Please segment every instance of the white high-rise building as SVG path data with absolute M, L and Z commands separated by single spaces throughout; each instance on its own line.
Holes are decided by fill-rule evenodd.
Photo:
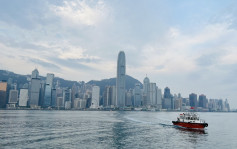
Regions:
M 27 106 L 28 98 L 28 89 L 20 89 L 19 102 L 19 106 L 26 107 Z
M 116 86 L 111 86 L 109 92 L 110 90 L 111 100 L 111 104 L 112 106 L 116 106 L 116 102 L 117 104 L 116 99 Z
M 150 88 L 150 81 L 148 77 L 145 77 L 144 81 L 143 82 L 143 105 L 148 106 L 146 105 L 150 105 L 151 101 L 150 103 L 150 96 L 149 92 Z
M 11 104 L 16 104 L 18 101 L 18 90 L 10 90 L 9 97 L 9 99 L 8 103 Z
M 156 83 L 150 83 L 149 86 L 149 93 L 150 101 L 150 105 L 155 106 L 157 103 L 156 98 L 157 100 L 156 95 Z
M 92 99 L 90 108 L 99 108 L 99 103 L 100 91 L 100 87 L 98 86 L 93 86 L 92 89 Z
M 156 96 L 157 100 L 156 98 L 157 103 L 157 107 L 158 109 L 162 109 L 162 93 L 161 88 L 160 90 L 157 86 L 156 88 Z
M 33 70 L 32 73 L 31 78 L 39 78 L 39 73 L 37 69 Z
M 135 83 L 134 94 L 134 106 L 137 107 L 141 106 L 142 98 L 142 94 L 141 90 L 140 85 L 138 82 L 136 85 Z
M 53 86 L 54 74 L 50 73 L 47 73 L 46 81 L 46 85 L 50 85 L 51 88 L 53 88 Z
M 117 105 L 115 106 L 120 107 L 124 107 L 125 105 L 125 84 L 126 66 L 125 53 L 122 51 L 120 51 L 118 55 L 117 66 L 117 70 L 116 87 L 116 95 Z

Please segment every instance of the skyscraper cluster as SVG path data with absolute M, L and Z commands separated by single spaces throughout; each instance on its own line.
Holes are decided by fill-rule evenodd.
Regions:
M 150 81 L 150 79 L 146 76 L 143 81 L 143 84 L 138 82 L 134 84 L 134 88 L 126 89 L 126 60 L 124 51 L 120 51 L 118 55 L 117 64 L 117 70 L 116 85 L 106 85 L 104 89 L 96 85 L 92 85 L 81 82 L 76 84 L 75 83 L 71 86 L 62 87 L 59 80 L 55 81 L 55 75 L 47 72 L 46 79 L 41 78 L 37 69 L 33 70 L 31 76 L 27 79 L 28 83 L 19 86 L 14 80 L 10 78 L 6 81 L 0 81 L 0 108 L 22 108 L 41 109 L 39 108 L 48 109 L 64 109 L 68 110 L 73 109 L 89 109 L 93 110 L 96 109 L 109 110 L 113 109 L 126 110 L 138 109 L 145 110 L 151 110 L 184 111 L 190 109 L 190 107 L 194 107 L 198 111 L 230 111 L 230 107 L 227 98 L 224 102 L 222 99 L 210 99 L 208 100 L 206 96 L 202 94 L 198 96 L 197 94 L 191 93 L 188 98 L 184 98 L 179 94 L 171 94 L 170 88 L 166 87 L 163 94 L 161 88 L 158 87 L 156 83 Z

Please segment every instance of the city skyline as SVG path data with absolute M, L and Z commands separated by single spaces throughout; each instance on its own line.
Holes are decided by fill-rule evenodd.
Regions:
M 237 59 L 236 46 L 237 33 L 236 28 L 236 12 L 237 5 L 235 1 L 188 1 L 176 2 L 152 1 L 148 2 L 136 1 L 124 2 L 100 0 L 98 1 L 36 1 L 32 2 L 28 1 L 0 2 L 0 26 L 0 52 L 1 56 L 0 65 L 0 69 L 4 69 L 23 74 L 31 72 L 36 66 L 44 76 L 48 73 L 53 73 L 57 76 L 70 80 L 84 81 L 95 80 L 99 80 L 116 76 L 116 63 L 117 53 L 121 50 L 125 50 L 127 61 L 127 74 L 132 76 L 142 81 L 145 74 L 162 89 L 167 86 L 171 88 L 174 93 L 182 93 L 183 96 L 187 97 L 193 92 L 199 95 L 204 94 L 209 98 L 217 98 L 228 99 L 233 107 L 237 107 L 236 94 L 237 83 L 236 74 Z

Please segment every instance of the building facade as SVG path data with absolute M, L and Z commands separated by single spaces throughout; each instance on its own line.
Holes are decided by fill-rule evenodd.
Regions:
M 125 53 L 122 51 L 120 51 L 118 55 L 117 66 L 117 70 L 116 87 L 116 95 L 117 105 L 115 106 L 120 107 L 124 107 L 125 105 L 125 84 L 126 70 L 126 66 Z

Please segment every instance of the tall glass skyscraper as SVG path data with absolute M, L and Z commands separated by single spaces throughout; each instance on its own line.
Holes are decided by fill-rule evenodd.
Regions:
M 117 71 L 116 88 L 116 95 L 117 107 L 124 107 L 125 105 L 125 83 L 126 67 L 125 55 L 124 51 L 120 51 L 118 55 L 117 66 Z

